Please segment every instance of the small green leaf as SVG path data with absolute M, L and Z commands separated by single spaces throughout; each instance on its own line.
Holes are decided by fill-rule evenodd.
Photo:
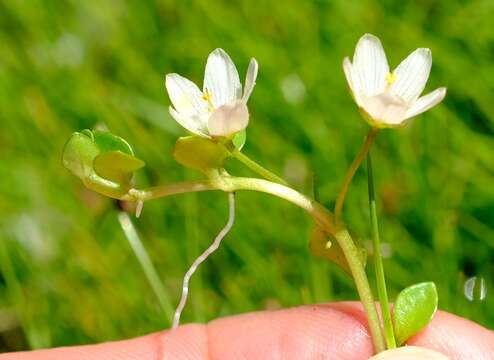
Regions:
M 321 257 L 331 261 L 339 266 L 346 272 L 351 275 L 351 271 L 341 248 L 337 242 L 332 240 L 324 230 L 316 226 L 311 233 L 309 247 L 313 255 L 317 257 Z M 365 267 L 367 255 L 365 249 L 359 247 L 359 258 Z
M 174 158 L 178 162 L 186 167 L 205 172 L 209 170 L 222 168 L 225 160 L 228 154 L 224 146 L 209 139 L 196 136 L 188 136 L 186 137 L 182 137 L 177 140 L 173 153 Z
M 131 146 L 124 139 L 109 132 L 104 131 L 94 130 L 93 133 L 94 137 L 94 141 L 96 145 L 101 153 L 112 151 L 120 151 L 130 155 L 134 155 Z
M 438 301 L 438 297 L 436 287 L 433 282 L 424 282 L 406 288 L 400 292 L 396 300 L 393 313 L 393 320 L 396 338 L 398 345 L 400 345 L 424 328 L 432 319 L 437 309 Z
M 74 133 L 69 139 L 64 147 L 62 160 L 65 167 L 82 180 L 85 186 L 90 189 L 110 197 L 119 198 L 127 193 L 131 186 L 131 182 L 134 171 L 144 166 L 144 162 L 134 157 L 132 149 L 128 143 L 123 139 L 108 132 L 100 131 L 85 130 Z
M 243 147 L 246 141 L 246 129 L 245 129 L 238 132 L 233 136 L 232 141 L 232 142 L 236 149 L 240 151 Z
M 97 174 L 107 179 L 118 182 L 129 181 L 126 177 L 131 177 L 133 172 L 143 167 L 146 164 L 141 160 L 131 155 L 118 151 L 109 151 L 111 152 L 100 153 L 94 160 L 93 165 Z
M 94 140 L 94 135 L 92 131 L 88 129 L 85 129 L 80 132 L 80 133 L 85 135 L 89 137 L 93 142 Z
M 64 147 L 62 160 L 64 166 L 68 169 L 75 175 L 81 178 L 89 175 L 91 171 L 93 159 L 96 157 L 99 151 L 93 140 L 92 134 L 90 135 L 85 132 L 74 132 L 66 143 Z

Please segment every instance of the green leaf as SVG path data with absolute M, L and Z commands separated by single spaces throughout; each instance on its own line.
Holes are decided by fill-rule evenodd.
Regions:
M 181 164 L 186 167 L 205 172 L 209 170 L 222 168 L 228 153 L 224 146 L 209 139 L 196 136 L 189 136 L 185 137 L 182 137 L 177 140 L 173 153 L 174 158 Z
M 133 151 L 130 145 L 124 139 L 109 132 L 96 130 L 92 132 L 94 136 L 94 141 L 100 152 L 119 151 L 130 155 L 134 155 Z
M 69 139 L 65 145 L 62 158 L 63 165 L 75 175 L 81 179 L 86 187 L 90 189 L 110 197 L 119 198 L 127 193 L 130 188 L 134 171 L 144 166 L 144 162 L 134 157 L 132 149 L 128 143 L 123 139 L 108 132 L 100 131 L 92 131 L 87 129 L 80 132 L 74 133 Z
M 309 247 L 313 256 L 324 258 L 336 264 L 349 274 L 351 274 L 351 271 L 341 248 L 337 242 L 332 240 L 326 232 L 320 227 L 316 226 L 311 233 Z M 365 249 L 359 247 L 359 259 L 365 267 L 367 255 Z
M 97 174 L 107 179 L 118 182 L 127 181 L 127 177 L 132 175 L 133 172 L 143 167 L 146 164 L 141 160 L 131 155 L 118 151 L 109 151 L 111 152 L 100 153 L 94 160 L 93 165 Z
M 400 292 L 396 300 L 393 313 L 393 320 L 396 338 L 398 345 L 400 345 L 424 328 L 432 319 L 437 309 L 438 301 L 438 297 L 436 287 L 433 282 L 424 282 L 406 288 Z
M 63 165 L 75 175 L 81 178 L 88 176 L 91 172 L 93 159 L 96 157 L 99 151 L 93 140 L 92 133 L 90 137 L 86 132 L 74 132 L 66 143 L 64 147 L 62 159 Z
M 240 151 L 243 147 L 246 141 L 246 129 L 245 129 L 238 132 L 233 136 L 232 141 L 232 142 L 236 149 Z
M 94 135 L 92 131 L 88 129 L 85 129 L 80 132 L 80 133 L 85 135 L 89 137 L 93 142 L 94 140 Z

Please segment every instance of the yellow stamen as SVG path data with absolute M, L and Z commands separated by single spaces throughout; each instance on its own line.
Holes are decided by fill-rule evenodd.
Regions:
M 206 90 L 204 90 L 202 98 L 204 100 L 208 103 L 208 107 L 211 112 L 214 108 L 213 103 L 212 105 L 212 101 L 211 94 Z
M 396 81 L 397 77 L 395 73 L 391 72 L 386 75 L 386 81 L 388 85 L 388 86 L 393 84 Z

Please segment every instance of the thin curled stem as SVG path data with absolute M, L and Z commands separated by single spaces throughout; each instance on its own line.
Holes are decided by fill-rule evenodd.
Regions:
M 346 173 L 340 190 L 337 196 L 334 211 L 336 220 L 339 222 L 341 219 L 341 215 L 345 199 L 347 193 L 352 180 L 357 170 L 362 162 L 365 158 L 374 140 L 378 133 L 378 128 L 371 128 L 362 147 Z
M 175 329 L 179 326 L 181 314 L 186 304 L 189 291 L 189 285 L 190 279 L 200 264 L 206 260 L 208 256 L 218 249 L 221 242 L 231 229 L 234 223 L 235 215 L 235 196 L 233 192 L 228 193 L 229 215 L 228 221 L 221 231 L 218 234 L 211 245 L 195 260 L 186 273 L 183 279 L 182 292 L 181 298 L 174 315 L 172 328 Z

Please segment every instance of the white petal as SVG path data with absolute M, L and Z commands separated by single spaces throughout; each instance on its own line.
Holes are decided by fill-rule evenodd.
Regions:
M 360 84 L 360 93 L 365 96 L 371 96 L 376 95 L 384 91 L 386 84 L 386 77 L 389 72 L 389 68 L 385 54 L 380 40 L 376 37 L 370 34 L 366 34 L 361 37 L 357 44 L 353 59 L 353 67 L 354 77 L 357 78 Z M 354 85 L 356 85 L 354 80 L 352 80 Z
M 174 108 L 170 106 L 169 111 L 170 115 L 182 126 L 189 131 L 197 135 L 204 137 L 209 137 L 207 129 L 207 115 L 185 115 L 182 113 L 178 113 Z
M 406 118 L 410 118 L 418 115 L 426 111 L 434 106 L 443 100 L 446 94 L 446 87 L 441 87 L 428 94 L 421 97 L 408 109 L 406 114 Z
M 205 72 L 204 85 L 203 87 L 204 91 L 208 93 L 211 98 L 214 108 L 216 108 L 231 102 L 231 101 L 241 98 L 242 90 L 237 70 L 233 62 L 227 53 L 221 49 L 216 49 L 209 55 L 206 66 Z
M 352 65 L 348 57 L 345 57 L 343 61 L 343 68 L 346 79 L 348 84 L 350 88 L 350 90 L 354 91 L 354 87 L 352 81 Z
M 250 61 L 247 72 L 246 77 L 244 88 L 244 91 L 242 99 L 245 102 L 247 102 L 251 94 L 256 83 L 256 80 L 258 72 L 258 64 L 256 60 L 257 59 L 252 58 Z
M 406 102 L 410 103 L 416 100 L 422 92 L 426 84 L 430 72 L 432 61 L 431 51 L 428 49 L 420 48 L 412 52 L 405 60 L 404 59 L 394 71 L 396 77 L 396 81 L 391 86 L 390 90 L 396 95 L 400 97 Z
M 358 105 L 361 106 L 361 103 L 359 95 L 360 91 L 360 86 L 359 79 L 354 76 L 354 73 L 353 66 L 350 61 L 348 57 L 345 57 L 343 63 L 343 68 L 346 79 L 353 96 Z
M 389 93 L 383 93 L 378 95 L 366 98 L 363 98 L 363 107 L 373 120 L 374 125 L 378 127 L 395 126 L 399 125 L 405 120 L 407 107 L 405 102 L 400 99 L 400 98 Z
M 246 128 L 248 124 L 249 116 L 248 110 L 245 102 L 241 101 L 236 101 L 230 104 L 224 105 L 215 110 L 211 115 L 208 122 L 208 128 L 210 136 L 228 136 Z
M 165 85 L 171 101 L 175 109 L 183 116 L 195 115 L 197 116 L 207 112 L 207 102 L 202 98 L 203 94 L 195 84 L 189 80 L 177 74 L 167 74 Z

